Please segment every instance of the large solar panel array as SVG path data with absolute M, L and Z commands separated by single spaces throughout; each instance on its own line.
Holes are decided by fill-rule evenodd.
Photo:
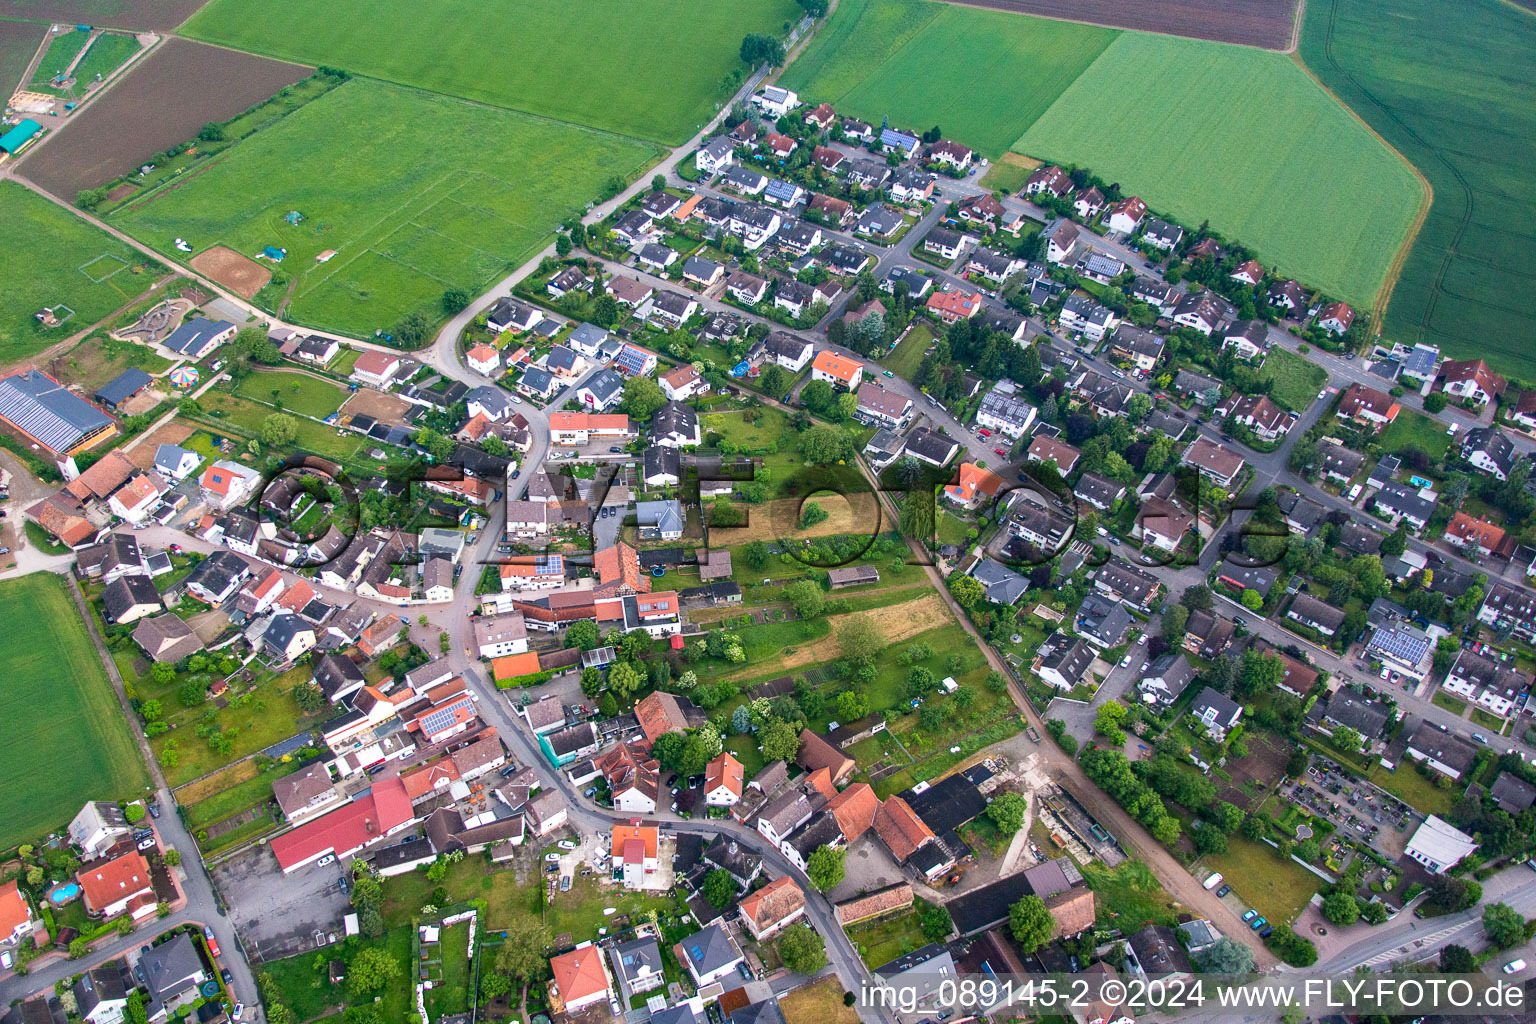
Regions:
M 0 417 L 54 451 L 67 451 L 83 437 L 112 423 L 110 417 L 33 368 L 0 381 Z
M 1372 638 L 1371 646 L 1383 652 L 1398 658 L 1408 664 L 1415 664 L 1421 660 L 1429 647 L 1428 637 L 1419 637 L 1396 628 L 1378 629 Z

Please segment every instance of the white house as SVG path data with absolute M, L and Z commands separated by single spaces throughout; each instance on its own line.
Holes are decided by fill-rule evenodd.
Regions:
M 728 752 L 723 752 L 706 765 L 704 792 L 707 806 L 729 807 L 738 802 L 742 796 L 744 784 L 744 769 L 742 764 Z
M 179 483 L 196 470 L 203 460 L 197 453 L 173 444 L 161 444 L 157 449 L 154 464 L 156 470 L 165 478 Z
M 769 86 L 752 96 L 751 103 L 775 119 L 783 116 L 798 107 L 801 102 L 796 92 L 777 86 Z
M 1441 874 L 1449 870 L 1477 848 L 1477 844 L 1472 838 L 1438 817 L 1431 814 L 1416 831 L 1405 849 L 1407 856 L 1423 865 L 1430 874 Z
M 199 482 L 201 499 L 211 508 L 224 511 L 243 503 L 253 496 L 261 483 L 261 475 L 255 469 L 225 460 L 219 460 L 205 471 Z

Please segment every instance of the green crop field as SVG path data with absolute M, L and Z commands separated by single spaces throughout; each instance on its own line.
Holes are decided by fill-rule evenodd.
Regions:
M 1082 164 L 1190 224 L 1205 222 L 1252 247 L 1266 263 L 1359 306 L 1370 308 L 1418 211 L 1423 192 L 1411 171 L 1283 54 L 1175 37 L 1124 33 L 1012 147 L 1035 158 Z
M 115 225 L 170 255 L 177 237 L 189 239 L 198 251 L 220 244 L 248 253 L 273 244 L 289 253 L 257 300 L 270 308 L 290 297 L 287 316 L 302 323 L 365 336 L 418 309 L 437 317 L 443 291 L 457 286 L 475 293 L 543 247 L 559 222 L 576 213 L 614 175 L 633 176 L 655 159 L 659 149 L 648 143 L 370 80 L 353 80 L 240 143 L 190 179 L 121 208 L 110 216 Z M 322 265 L 314 257 L 332 248 L 340 254 Z M 305 217 L 297 226 L 283 220 L 294 209 Z
M 1322 0 L 1307 7 L 1300 52 L 1310 69 L 1427 176 L 1436 197 L 1393 291 L 1383 328 L 1392 341 L 1437 343 L 1449 357 L 1483 357 L 1504 373 L 1536 378 L 1536 266 L 1531 257 L 1536 200 L 1536 16 L 1499 0 L 1467 0 L 1447 19 L 1445 6 L 1423 0 Z
M 84 87 L 94 81 L 98 74 L 105 78 L 135 55 L 141 49 L 135 36 L 112 34 L 103 34 L 97 38 L 75 69 L 77 92 L 83 91 Z
M 35 68 L 31 88 L 53 91 L 48 84 L 57 75 L 63 72 L 92 38 L 88 33 L 76 31 L 67 31 L 53 35 L 46 52 Z
M 470 0 L 436 0 L 428 5 L 402 0 L 289 0 L 277 5 L 255 0 L 214 0 L 183 27 L 192 38 L 315 65 L 327 65 L 417 87 L 677 145 L 688 139 L 737 88 L 730 73 L 745 69 L 738 52 L 746 33 L 782 34 L 785 21 L 799 18 L 799 8 L 788 0 L 566 0 L 560 3 L 508 0 L 490 6 Z M 415 129 L 436 135 L 436 129 L 416 124 Z
M 85 801 L 138 796 L 148 777 L 129 727 L 82 619 L 65 588 L 72 584 L 47 572 L 0 583 L 0 618 L 8 624 L 7 640 L 0 655 L 0 674 L 4 679 L 3 717 L 11 732 L 0 758 L 0 770 L 10 780 L 26 779 L 26 785 L 7 786 L 0 807 L 0 849 L 25 841 L 66 823 Z M 52 770 L 38 771 L 40 762 L 55 766 Z
M 781 79 L 812 102 L 829 101 L 839 110 L 877 123 L 888 115 L 893 124 L 923 130 L 938 124 L 946 137 L 966 143 L 991 158 L 1001 155 L 1118 36 L 1114 30 L 981 9 L 907 0 L 843 0 L 830 23 Z
M 153 275 L 134 272 L 145 260 L 138 252 L 14 182 L 0 182 L 0 364 L 24 359 L 103 318 L 151 285 Z M 75 314 L 57 327 L 45 328 L 33 315 L 43 307 L 68 306 Z

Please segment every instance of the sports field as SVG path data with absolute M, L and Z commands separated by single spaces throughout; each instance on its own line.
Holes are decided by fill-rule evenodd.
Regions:
M 814 101 L 829 101 L 840 111 L 878 123 L 888 115 L 893 124 L 923 130 L 938 124 L 945 137 L 960 141 L 993 158 L 1003 153 L 1117 37 L 1117 31 L 994 11 L 909 0 L 841 0 L 834 19 L 785 73 L 782 83 Z
M 13 784 L 0 791 L 0 848 L 7 848 L 65 824 L 86 800 L 129 798 L 139 794 L 148 778 L 128 724 L 73 601 L 64 589 L 70 583 L 50 573 L 39 573 L 0 583 L 0 621 L 7 622 L 7 639 L 0 651 L 0 675 L 6 682 L 0 693 L 0 716 L 8 724 L 9 738 L 0 751 L 0 773 L 12 781 L 26 779 L 26 785 Z
M 1369 308 L 1417 212 L 1423 194 L 1411 171 L 1283 54 L 1181 38 L 1124 33 L 1101 56 L 1014 145 L 1013 149 L 1041 159 L 1077 162 L 1192 225 L 1208 220 L 1213 227 L 1253 248 L 1265 263 L 1359 306 Z
M 250 255 L 272 245 L 288 251 L 257 300 L 270 309 L 291 298 L 286 312 L 296 322 L 356 334 L 369 334 L 420 308 L 437 317 L 443 291 L 457 286 L 474 292 L 545 245 L 557 224 L 579 210 L 613 175 L 633 176 L 657 157 L 657 147 L 640 141 L 360 78 L 341 86 L 238 144 L 197 174 L 111 214 L 112 223 L 171 255 L 175 237 L 187 238 L 198 253 L 218 244 Z M 295 209 L 304 217 L 296 226 L 283 219 Z M 323 264 L 314 258 L 327 249 L 339 254 Z
M 1449 18 L 1445 6 L 1422 0 L 1322 0 L 1307 7 L 1301 42 L 1301 58 L 1327 85 L 1421 170 L 1434 189 L 1434 202 L 1404 266 L 1385 319 L 1385 334 L 1394 341 L 1435 343 L 1452 357 L 1484 357 L 1503 373 L 1536 377 L 1536 264 L 1531 257 L 1536 236 L 1536 126 L 1536 16 L 1496 0 L 1465 0 Z
M 403 0 L 214 0 L 183 27 L 188 36 L 255 52 L 339 69 L 676 145 L 688 139 L 736 88 L 725 77 L 740 68 L 739 48 L 746 33 L 783 34 L 785 22 L 800 18 L 800 8 L 789 0 L 591 0 L 504 0 L 491 6 L 471 0 L 435 0 L 427 5 Z
M 151 285 L 154 275 L 132 271 L 146 259 L 136 251 L 16 183 L 0 181 L 0 366 L 24 359 L 99 320 Z M 33 315 L 44 307 L 70 307 L 75 314 L 57 327 L 45 328 Z

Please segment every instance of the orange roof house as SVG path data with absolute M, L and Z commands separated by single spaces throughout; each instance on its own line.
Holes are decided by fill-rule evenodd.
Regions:
M 862 377 L 862 364 L 855 360 L 841 356 L 829 350 L 821 350 L 812 362 L 813 378 L 827 380 L 842 384 L 850 388 L 854 387 Z
M 21 938 L 33 928 L 33 921 L 29 905 L 21 894 L 16 881 L 12 881 L 0 886 L 0 942 L 11 941 Z
M 826 739 L 807 728 L 802 730 L 800 750 L 796 760 L 799 765 L 809 771 L 814 771 L 819 768 L 826 768 L 834 786 L 845 781 L 856 765 L 856 762 L 830 743 Z
M 951 291 L 937 291 L 930 295 L 925 305 L 945 323 L 951 323 L 976 316 L 983 308 L 981 293 L 968 293 L 958 290 Z
M 904 863 L 920 848 L 936 838 L 931 830 L 903 799 L 893 796 L 887 798 L 881 805 L 874 818 L 874 828 L 898 863 Z
M 1401 408 L 1387 393 L 1354 382 L 1346 390 L 1341 398 L 1338 409 L 1338 415 L 1374 425 L 1378 428 L 1394 421 Z
M 624 859 L 630 843 L 639 843 L 638 850 L 643 859 L 654 861 L 658 857 L 659 839 L 658 827 L 641 825 L 637 819 L 627 824 L 616 823 L 612 829 L 611 856 L 617 860 Z
M 1006 482 L 1000 476 L 970 462 L 961 462 L 958 473 L 958 481 L 944 488 L 945 495 L 953 501 L 967 506 L 978 500 L 978 496 L 988 498 L 994 497 Z
M 636 708 L 636 714 L 646 739 L 646 746 L 652 746 L 659 737 L 669 732 L 680 732 L 688 729 L 688 716 L 681 700 L 675 695 L 661 691 L 655 691 L 640 701 Z
M 607 998 L 609 994 L 609 982 L 602 949 L 595 945 L 589 944 L 550 959 L 554 983 L 565 1011 L 573 1013 Z
M 533 651 L 492 659 L 493 677 L 497 680 L 507 680 L 537 673 L 541 671 L 538 653 Z
M 788 875 L 774 879 L 766 886 L 741 899 L 738 908 L 743 921 L 756 940 L 760 941 L 778 932 L 805 914 L 806 902 L 804 893 Z
M 734 804 L 742 796 L 744 785 L 744 766 L 730 752 L 723 752 L 708 763 L 706 767 L 704 791 L 707 804 L 714 806 L 728 806 Z
M 154 904 L 154 897 L 149 866 L 144 857 L 135 850 L 109 861 L 94 864 L 77 872 L 76 878 L 82 889 L 87 912 L 93 916 L 115 916 L 128 909 L 130 903 L 146 895 Z
M 852 843 L 873 826 L 880 803 L 873 790 L 867 783 L 854 783 L 830 801 L 826 809 L 833 814 L 847 842 Z
M 1446 539 L 1459 546 L 1474 546 L 1484 553 L 1492 553 L 1505 542 L 1507 534 L 1503 529 L 1483 519 L 1473 517 L 1462 511 L 1456 511 L 1445 532 Z
M 622 541 L 614 545 L 597 551 L 593 557 L 593 567 L 598 577 L 599 585 L 595 592 L 602 596 L 626 595 L 632 593 L 650 593 L 650 577 L 641 571 L 636 549 Z

